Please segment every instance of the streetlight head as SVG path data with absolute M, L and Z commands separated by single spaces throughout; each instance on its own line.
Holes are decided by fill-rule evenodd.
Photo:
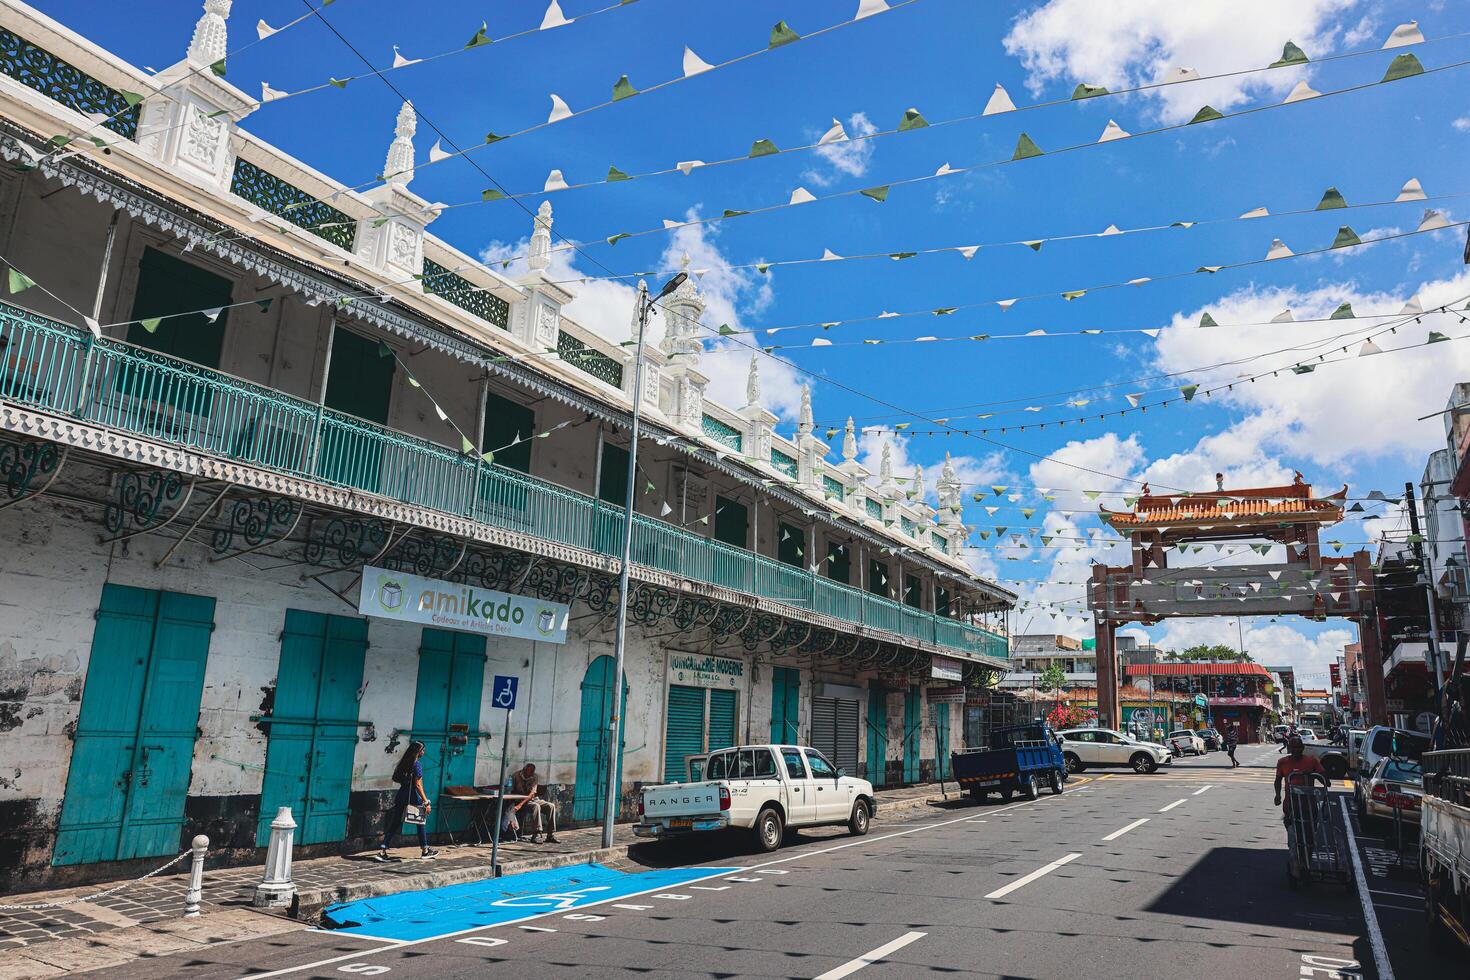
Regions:
M 661 299 L 676 290 L 688 277 L 688 273 L 681 271 L 669 280 L 662 288 L 656 299 Z

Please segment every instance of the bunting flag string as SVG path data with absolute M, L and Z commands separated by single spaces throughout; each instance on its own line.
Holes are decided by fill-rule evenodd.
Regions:
M 952 167 L 946 162 L 932 173 L 897 179 L 875 187 L 837 191 L 823 196 L 813 195 L 804 188 L 796 188 L 786 201 L 742 209 L 725 208 L 721 213 L 682 220 L 664 219 L 659 226 L 633 231 L 621 231 L 598 238 L 565 243 L 553 247 L 553 251 L 581 249 L 599 243 L 615 245 L 622 241 L 664 233 L 678 228 L 705 225 L 741 217 L 768 214 L 811 203 L 863 196 L 880 204 L 887 202 L 892 189 L 921 184 L 947 177 L 972 173 L 1012 164 L 1023 160 L 1069 153 L 1109 143 L 1177 132 L 1205 122 L 1216 122 L 1283 108 L 1302 100 L 1289 98 L 1281 102 L 1261 104 L 1184 123 L 1166 125 L 1134 133 L 1122 133 L 1094 141 L 1073 144 L 1048 151 L 1042 151 L 1026 133 L 1020 134 L 1017 150 L 1013 155 L 962 167 Z M 1469 59 L 1426 70 L 1416 59 L 1415 69 L 1396 73 L 1391 71 L 1383 79 L 1319 93 L 1313 98 L 1327 98 L 1352 94 L 1405 78 L 1437 74 L 1470 65 Z M 462 202 L 457 205 L 436 206 L 436 210 L 477 205 L 505 197 L 499 190 L 484 192 L 479 200 Z M 509 256 L 502 262 L 509 263 L 525 256 Z M 479 148 L 473 145 L 465 153 Z
M 770 139 L 760 138 L 753 141 L 748 152 L 716 160 L 683 160 L 672 166 L 643 172 L 629 173 L 611 164 L 605 177 L 569 182 L 563 176 L 563 169 L 556 169 L 541 188 L 511 193 L 506 193 L 497 188 L 485 191 L 479 198 L 448 204 L 433 205 L 432 210 L 438 211 L 473 206 L 499 200 L 514 200 L 540 196 L 565 190 L 572 190 L 662 176 L 678 173 L 687 176 L 697 169 L 728 165 L 768 156 L 812 150 L 840 142 L 859 142 L 973 121 L 1002 112 L 1021 112 L 1051 107 L 1079 100 L 1080 96 L 1075 91 L 1071 98 L 1049 100 L 1019 107 L 1014 106 L 1006 95 L 1003 109 L 995 108 L 996 97 L 1005 93 L 1000 85 L 985 111 L 929 122 L 917 108 L 910 108 L 893 128 L 866 134 L 850 135 L 836 118 L 821 138 L 814 142 L 780 148 Z M 1198 74 L 1111 91 L 1088 86 L 1078 86 L 1090 90 L 1089 98 L 1104 96 L 1123 96 L 1187 82 L 1222 79 L 1298 65 L 1306 62 L 1282 60 L 1269 65 L 1203 76 Z M 1314 64 L 1320 64 L 1377 54 L 1383 48 L 1365 48 L 1319 59 Z M 632 88 L 625 74 L 615 87 L 613 99 L 592 108 L 600 108 L 633 94 L 642 94 Z M 581 114 L 572 112 L 558 96 L 553 96 L 553 111 L 547 124 Z M 1111 119 L 1099 142 L 1106 142 L 1132 135 L 1123 130 Z M 796 188 L 787 206 L 819 200 L 804 188 Z M 1470 37 L 1470 31 L 1408 43 L 1427 44 Z M 1027 147 L 1023 156 L 1043 155 L 1041 151 L 1028 136 L 1022 133 L 1022 144 Z M 888 185 L 859 192 L 880 201 L 886 199 Z M 436 147 L 430 154 L 430 166 L 457 154 L 448 154 Z M 659 228 L 640 233 L 625 233 L 616 239 L 655 233 Z M 496 137 L 492 143 L 532 130 L 528 129 Z M 686 48 L 686 71 L 691 57 L 704 64 Z M 1222 114 L 1216 113 L 1208 119 L 1223 118 Z M 1287 103 L 1302 100 L 1288 97 Z M 947 163 L 940 171 L 949 172 Z M 1197 116 L 1191 123 L 1203 121 Z M 1296 47 L 1288 42 L 1287 49 Z M 1314 98 L 1323 93 L 1313 93 Z

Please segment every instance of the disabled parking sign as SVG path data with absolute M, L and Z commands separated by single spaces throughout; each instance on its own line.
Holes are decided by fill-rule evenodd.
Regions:
M 519 678 L 517 676 L 495 675 L 492 690 L 492 703 L 494 707 L 501 708 L 509 711 L 514 709 L 516 705 Z

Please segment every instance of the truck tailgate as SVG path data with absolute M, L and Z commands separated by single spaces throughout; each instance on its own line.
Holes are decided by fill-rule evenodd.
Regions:
M 681 784 L 670 784 L 648 787 L 643 790 L 644 815 L 648 819 L 717 815 L 721 812 L 720 791 L 725 784 L 719 780 L 695 783 Z
M 1014 777 L 1017 773 L 1017 751 L 1011 747 L 1002 749 L 974 750 L 953 753 L 951 761 L 954 779 L 962 784 L 973 781 L 1004 777 Z

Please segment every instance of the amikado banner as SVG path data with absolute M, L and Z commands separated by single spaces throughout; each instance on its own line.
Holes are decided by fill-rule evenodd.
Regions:
M 420 623 L 448 629 L 565 644 L 569 609 L 567 605 L 369 566 L 364 566 L 358 611 L 364 615 Z

